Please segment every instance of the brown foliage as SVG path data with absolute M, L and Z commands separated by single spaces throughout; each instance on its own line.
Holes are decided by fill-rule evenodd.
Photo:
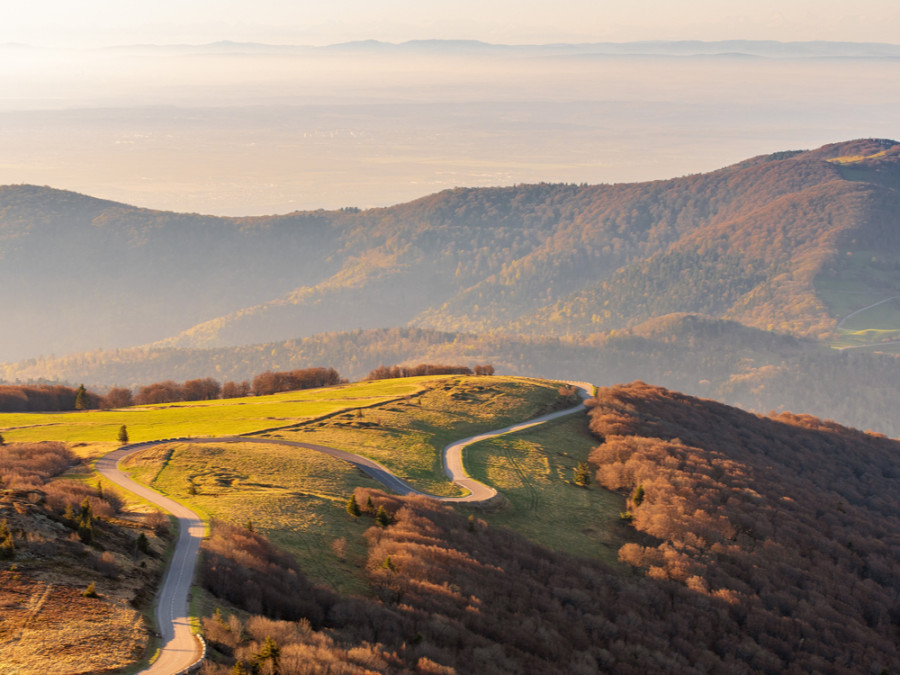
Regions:
M 46 412 L 75 410 L 76 389 L 60 385 L 1 385 L 0 390 L 0 412 Z M 97 407 L 101 397 L 87 391 L 88 407 Z
M 110 389 L 102 399 L 101 404 L 101 408 L 119 408 L 131 406 L 133 403 L 133 395 L 130 389 L 114 387 Z
M 258 396 L 281 392 L 336 385 L 341 383 L 342 379 L 338 372 L 332 368 L 325 368 L 319 367 L 280 372 L 267 371 L 254 377 L 252 387 L 253 392 Z
M 80 461 L 64 444 L 56 442 L 43 442 L 41 443 L 25 443 L 4 445 L 0 446 L 0 485 L 8 489 L 24 490 L 41 486 L 51 477 L 62 473 Z
M 363 380 L 371 380 L 389 379 L 430 375 L 443 375 L 452 374 L 473 375 L 472 369 L 466 366 L 433 364 L 420 364 L 416 366 L 404 366 L 400 365 L 388 366 L 383 365 L 373 370 Z M 475 374 L 493 374 L 493 366 L 476 366 L 476 369 L 483 371 Z M 484 368 L 490 368 L 490 373 L 485 372 Z
M 605 440 L 591 455 L 601 485 L 628 493 L 641 484 L 645 493 L 640 505 L 631 504 L 633 527 L 660 540 L 658 546 L 625 545 L 620 552 L 621 561 L 645 569 L 650 577 L 672 580 L 698 593 L 730 602 L 745 620 L 744 632 L 771 650 L 784 664 L 821 671 L 820 659 L 861 671 L 899 658 L 893 636 L 900 622 L 900 603 L 894 590 L 900 583 L 900 509 L 894 497 L 900 484 L 900 444 L 806 416 L 785 414 L 770 420 L 714 402 L 693 398 L 638 382 L 599 391 L 591 415 L 591 429 Z M 787 636 L 806 626 L 817 638 L 804 638 L 802 650 L 789 645 Z
M 211 537 L 202 543 L 202 563 L 200 571 L 200 583 L 213 594 L 247 611 L 279 619 L 308 619 L 318 626 L 323 618 L 323 612 L 318 603 L 315 589 L 302 574 L 293 558 L 271 545 L 265 537 L 249 530 L 224 523 L 215 523 Z

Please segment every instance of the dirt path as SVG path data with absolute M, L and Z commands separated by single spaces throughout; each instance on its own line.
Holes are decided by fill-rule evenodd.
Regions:
M 166 439 L 125 446 L 97 460 L 96 468 L 104 477 L 175 515 L 179 519 L 180 532 L 174 555 L 158 595 L 157 620 L 163 643 L 159 658 L 141 673 L 149 675 L 174 675 L 195 663 L 200 655 L 200 646 L 190 629 L 188 598 L 205 526 L 199 516 L 188 508 L 129 478 L 117 467 L 120 461 L 141 450 L 165 443 L 246 443 L 279 445 L 311 449 L 352 464 L 389 489 L 401 495 L 425 495 L 444 502 L 480 503 L 491 499 L 498 493 L 493 488 L 468 476 L 463 465 L 463 451 L 468 445 L 497 436 L 518 432 L 584 409 L 584 400 L 592 396 L 593 386 L 585 383 L 568 383 L 576 387 L 582 400 L 577 406 L 538 417 L 531 420 L 474 436 L 452 443 L 443 450 L 444 472 L 450 480 L 469 492 L 463 497 L 439 497 L 418 491 L 377 462 L 359 455 L 327 446 L 295 441 L 247 436 L 201 437 Z

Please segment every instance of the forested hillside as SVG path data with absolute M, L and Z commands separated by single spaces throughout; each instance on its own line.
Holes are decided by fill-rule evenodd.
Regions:
M 159 343 L 182 347 L 231 346 L 303 337 L 328 331 L 415 325 L 443 330 L 565 336 L 623 328 L 664 313 L 693 312 L 734 319 L 756 327 L 818 337 L 832 335 L 840 315 L 900 292 L 896 214 L 900 209 L 900 146 L 892 141 L 865 140 L 756 158 L 711 173 L 649 183 L 587 186 L 542 184 L 483 189 L 454 189 L 390 208 L 293 213 L 289 215 L 234 219 L 149 211 L 46 188 L 10 185 L 0 190 L 0 282 L 19 291 L 2 296 L 0 311 L 16 325 L 0 337 L 0 360 L 9 361 L 46 354 Z

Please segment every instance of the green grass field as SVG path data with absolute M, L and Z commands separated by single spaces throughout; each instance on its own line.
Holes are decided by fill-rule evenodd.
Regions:
M 460 489 L 447 481 L 443 472 L 441 454 L 444 447 L 451 442 L 478 433 L 535 417 L 552 409 L 559 399 L 558 385 L 521 378 L 490 378 L 452 377 L 438 382 L 436 386 L 413 398 L 372 409 L 349 412 L 290 431 L 274 432 L 270 436 L 327 445 L 363 455 L 376 460 L 421 491 L 443 496 L 461 495 Z
M 626 530 L 621 526 L 619 513 L 625 509 L 625 498 L 595 485 L 584 488 L 573 485 L 573 471 L 579 462 L 584 461 L 597 442 L 588 431 L 586 413 L 580 413 L 541 426 L 529 431 L 497 437 L 466 448 L 465 462 L 470 475 L 497 488 L 509 503 L 504 509 L 476 515 L 492 526 L 501 526 L 517 531 L 536 543 L 580 557 L 598 557 L 612 564 L 616 562 L 618 549 L 625 542 Z
M 132 442 L 179 437 L 248 434 L 328 445 L 374 458 L 421 490 L 442 496 L 461 493 L 443 475 L 441 453 L 444 446 L 460 438 L 525 420 L 572 404 L 561 397 L 558 384 L 523 378 L 440 376 L 381 381 L 253 398 L 62 414 L 0 415 L 0 429 L 8 441 L 65 440 L 87 458 L 117 447 L 113 440 L 121 423 L 127 425 Z M 168 443 L 144 450 L 131 458 L 126 467 L 134 478 L 192 507 L 204 516 L 242 525 L 249 523 L 295 555 L 307 575 L 342 592 L 364 593 L 368 590 L 362 573 L 367 551 L 362 534 L 372 523 L 368 518 L 354 519 L 344 511 L 347 498 L 356 486 L 382 487 L 350 465 L 308 449 L 257 444 L 248 435 L 246 443 Z M 572 468 L 586 457 L 595 442 L 588 433 L 583 413 L 528 432 L 480 444 L 470 449 L 466 465 L 472 475 L 499 488 L 510 503 L 499 511 L 479 515 L 493 525 L 509 527 L 544 545 L 574 554 L 615 560 L 620 497 L 596 487 L 585 489 L 572 486 Z M 334 549 L 343 540 L 343 561 Z M 96 475 L 78 476 L 93 483 Z
M 73 444 L 114 443 L 94 448 L 96 456 L 114 447 L 119 427 L 126 424 L 131 442 L 192 436 L 220 436 L 241 434 L 288 425 L 342 410 L 363 407 L 418 392 L 431 377 L 357 383 L 328 388 L 304 390 L 261 397 L 151 405 L 104 411 L 97 410 L 60 413 L 0 413 L 0 431 L 7 442 L 61 441 Z M 91 448 L 86 448 L 83 454 L 91 454 Z
M 125 466 L 135 478 L 213 518 L 243 525 L 252 522 L 254 529 L 267 535 L 272 541 L 293 553 L 309 576 L 344 592 L 363 592 L 365 588 L 360 574 L 365 558 L 365 549 L 361 535 L 372 521 L 356 521 L 345 512 L 346 501 L 356 485 L 379 488 L 379 484 L 348 464 L 311 450 L 249 443 L 195 444 L 174 443 L 149 449 L 131 457 Z M 337 538 L 346 539 L 346 562 L 341 563 L 331 547 Z

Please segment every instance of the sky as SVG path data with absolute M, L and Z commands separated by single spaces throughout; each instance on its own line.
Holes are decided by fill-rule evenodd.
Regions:
M 498 43 L 592 42 L 596 41 L 762 39 L 785 41 L 831 40 L 835 41 L 900 42 L 900 4 L 895 0 L 685 0 L 557 0 L 553 2 L 528 0 L 333 0 L 324 3 L 307 0 L 152 0 L 34 0 L 30 2 L 8 3 L 0 11 L 0 43 L 24 43 L 38 46 L 87 47 L 142 43 L 200 43 L 222 40 L 318 45 L 365 39 L 399 42 L 414 39 L 473 39 Z
M 498 44 L 529 44 L 731 39 L 900 43 L 899 0 L 514 0 L 79 0 L 34 0 L 0 3 L 0 183 L 46 185 L 146 207 L 224 215 L 255 215 L 303 209 L 386 206 L 447 189 L 546 181 L 588 183 L 653 180 L 712 170 L 756 155 L 863 137 L 900 138 L 900 59 L 712 58 L 563 58 L 517 49 L 499 53 L 390 50 L 255 50 L 238 47 L 109 50 L 104 47 L 135 45 L 204 45 L 220 41 L 319 46 L 353 41 L 476 40 Z

